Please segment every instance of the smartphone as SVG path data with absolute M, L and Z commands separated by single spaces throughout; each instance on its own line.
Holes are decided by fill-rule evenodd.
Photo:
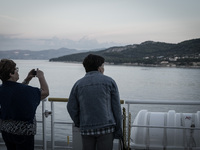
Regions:
M 35 69 L 33 72 L 32 70 L 32 75 L 37 75 L 37 71 Z

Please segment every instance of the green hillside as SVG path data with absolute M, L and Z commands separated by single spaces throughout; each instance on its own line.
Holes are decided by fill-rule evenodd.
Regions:
M 76 62 L 82 62 L 85 57 L 90 53 L 99 55 L 103 56 L 106 60 L 107 63 L 116 64 L 142 65 L 160 65 L 165 63 L 165 64 L 186 65 L 192 65 L 195 63 L 194 62 L 198 64 L 200 61 L 200 39 L 191 39 L 193 40 L 184 41 L 180 43 L 176 44 L 167 43 L 159 42 L 147 41 L 140 44 L 129 45 L 125 46 L 117 47 L 112 47 L 104 50 L 98 51 L 94 51 L 88 52 L 69 55 L 64 56 L 50 59 L 50 61 L 55 61 Z

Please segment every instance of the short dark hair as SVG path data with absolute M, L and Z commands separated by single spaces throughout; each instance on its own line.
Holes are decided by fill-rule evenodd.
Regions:
M 16 65 L 17 64 L 13 61 L 8 59 L 1 59 L 0 64 L 0 78 L 3 82 L 8 80 L 10 77 L 10 73 L 14 74 L 15 69 Z
M 99 67 L 103 64 L 105 60 L 102 56 L 91 54 L 90 54 L 86 57 L 85 58 L 83 62 L 83 65 L 85 69 L 86 72 L 95 71 L 97 71 Z

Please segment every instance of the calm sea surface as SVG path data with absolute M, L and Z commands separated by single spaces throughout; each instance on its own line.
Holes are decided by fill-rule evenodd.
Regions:
M 109 65 L 105 65 L 105 70 L 104 74 L 109 76 L 113 78 L 116 82 L 118 86 L 120 94 L 120 98 L 124 100 L 167 100 L 172 101 L 176 100 L 193 101 L 200 101 L 200 69 L 174 68 L 150 67 L 117 66 Z M 20 77 L 19 82 L 23 81 L 29 71 L 34 68 L 40 68 L 44 73 L 50 89 L 50 97 L 55 97 L 68 98 L 71 89 L 73 85 L 77 80 L 85 75 L 85 71 L 82 64 L 69 63 L 55 62 L 49 62 L 46 60 L 15 60 L 19 69 L 19 73 Z M 167 111 L 174 108 L 178 112 L 195 112 L 200 110 L 200 106 L 144 106 L 138 105 L 136 106 L 131 106 L 131 111 L 134 115 L 141 109 L 146 109 L 150 111 Z M 66 103 L 55 103 L 56 117 L 57 121 L 71 121 L 68 115 L 66 108 Z M 63 125 L 57 125 L 56 134 L 58 140 L 66 140 L 66 134 L 70 135 L 69 130 Z M 35 77 L 28 85 L 39 87 L 39 82 Z M 41 104 L 37 111 L 37 117 L 40 121 L 41 111 Z M 50 110 L 49 102 L 47 102 L 47 109 Z M 35 138 L 40 138 L 41 136 L 39 133 Z M 38 130 L 41 130 L 39 124 L 38 126 Z M 126 104 L 122 106 L 126 108 Z M 48 116 L 48 123 L 50 119 Z

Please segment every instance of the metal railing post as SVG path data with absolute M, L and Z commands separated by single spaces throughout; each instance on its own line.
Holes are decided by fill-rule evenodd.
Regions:
M 130 133 L 128 131 L 131 130 L 128 128 L 130 128 L 129 124 L 130 120 L 130 115 L 129 117 L 130 113 L 130 104 L 128 104 L 128 106 L 127 110 L 128 116 L 127 115 L 128 118 L 127 123 L 128 121 L 127 132 L 129 133 L 126 135 L 128 135 L 127 139 L 130 137 Z M 128 141 L 127 140 L 127 145 L 128 145 Z
M 55 134 L 54 129 L 55 126 L 54 121 L 54 102 L 51 101 L 51 113 L 52 111 L 51 118 L 51 146 L 52 150 L 54 150 L 55 144 L 54 138 Z
M 46 99 L 45 99 L 43 100 L 42 101 L 42 123 L 43 137 L 43 150 L 47 150 L 46 136 L 46 118 L 45 113 L 46 103 L 45 105 Z

